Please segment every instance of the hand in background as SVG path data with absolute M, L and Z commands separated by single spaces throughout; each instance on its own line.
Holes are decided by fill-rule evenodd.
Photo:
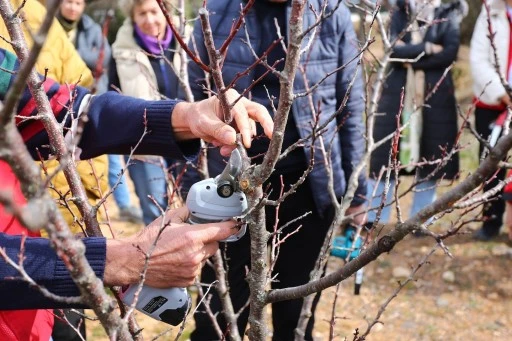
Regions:
M 511 106 L 512 104 L 511 98 L 510 98 L 508 94 L 506 94 L 500 97 L 500 101 L 507 106 Z
M 365 205 L 361 205 L 357 206 L 353 206 L 348 208 L 345 213 L 346 216 L 351 215 L 353 215 L 353 224 L 357 226 L 363 226 L 367 221 L 367 216 L 365 213 Z
M 435 44 L 430 42 L 426 42 L 425 45 L 425 53 L 428 55 L 436 54 L 442 52 L 443 50 L 443 46 L 438 44 Z

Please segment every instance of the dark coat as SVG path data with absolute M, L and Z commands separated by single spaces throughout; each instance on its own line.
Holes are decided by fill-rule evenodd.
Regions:
M 431 94 L 432 90 L 442 78 L 446 70 L 456 59 L 459 46 L 459 13 L 456 3 L 439 6 L 435 11 L 435 19 L 440 21 L 427 29 L 423 42 L 416 44 L 411 44 L 411 34 L 407 33 L 402 39 L 405 45 L 395 46 L 391 58 L 414 59 L 425 51 L 425 43 L 429 42 L 443 46 L 443 51 L 437 54 L 426 55 L 413 64 L 413 68 L 423 70 L 425 74 L 425 95 Z M 458 131 L 455 92 L 452 74 L 450 71 L 438 86 L 437 90 L 426 103 L 422 113 L 423 121 L 423 126 L 420 144 L 420 159 L 433 160 L 440 158 L 454 146 Z M 375 121 L 374 136 L 375 141 L 379 141 L 396 130 L 396 116 L 400 109 L 400 101 L 402 89 L 406 82 L 406 69 L 401 62 L 395 62 L 390 65 L 388 76 L 384 86 Z M 404 31 L 408 24 L 410 15 L 406 10 L 404 2 L 399 0 L 397 4 L 398 8 L 393 14 L 391 21 L 390 35 L 393 40 Z M 382 166 L 388 166 L 391 144 L 391 140 L 373 151 L 370 164 L 370 176 L 377 176 Z M 452 179 L 456 177 L 459 171 L 459 159 L 457 154 L 441 169 L 435 173 L 433 179 L 445 178 Z M 436 167 L 430 165 L 419 168 L 419 176 L 423 178 L 433 172 Z
M 347 187 L 347 180 L 364 153 L 365 141 L 363 137 L 364 127 L 362 116 L 364 108 L 364 84 L 357 61 L 358 44 L 347 7 L 341 4 L 332 17 L 324 21 L 319 29 L 310 50 L 301 56 L 301 64 L 306 66 L 306 78 L 309 84 L 305 84 L 302 73 L 297 72 L 294 83 L 294 94 L 303 93 L 339 66 L 349 63 L 346 68 L 327 78 L 313 93 L 312 103 L 319 104 L 320 121 L 325 122 L 341 104 L 353 77 L 357 73 L 347 105 L 339 117 L 339 127 L 335 119 L 327 124 L 323 137 L 327 147 L 332 142 L 331 159 L 335 191 L 338 196 L 344 195 Z M 241 0 L 229 0 L 223 1 L 209 2 L 208 7 L 215 45 L 219 47 L 229 35 L 232 27 L 233 20 L 239 17 Z M 254 63 L 255 57 L 245 42 L 245 32 L 242 28 L 236 35 L 229 47 L 223 66 L 222 72 L 225 84 L 229 83 Z M 316 150 L 314 167 L 308 178 L 318 211 L 332 205 L 328 190 L 328 179 L 322 153 Z M 308 98 L 303 96 L 294 100 L 291 110 L 301 139 L 307 137 L 312 131 L 313 119 Z M 204 73 L 195 63 L 189 63 L 189 78 L 196 101 L 205 97 L 203 89 Z M 256 52 L 260 50 L 261 33 L 255 12 L 250 10 L 245 19 L 246 26 L 250 36 L 250 41 Z M 207 52 L 203 44 L 204 40 L 199 21 L 194 29 L 194 40 L 201 60 L 208 61 Z M 217 175 L 225 166 L 225 162 L 213 151 L 209 151 L 210 175 Z M 352 205 L 359 205 L 363 203 L 366 192 L 366 174 L 361 174 Z M 254 68 L 245 76 L 240 78 L 235 85 L 235 89 L 241 92 L 250 87 L 254 79 Z M 314 11 L 306 10 L 304 16 L 304 27 L 308 27 L 316 21 Z M 324 0 L 318 0 L 309 2 L 318 12 L 324 4 Z M 310 148 L 307 143 L 303 149 L 307 160 L 311 158 Z M 333 0 L 328 0 L 328 13 L 337 2 Z M 290 10 L 288 6 L 286 19 L 288 23 Z M 310 40 L 309 36 L 304 40 L 304 44 Z M 303 170 L 308 167 L 305 162 Z

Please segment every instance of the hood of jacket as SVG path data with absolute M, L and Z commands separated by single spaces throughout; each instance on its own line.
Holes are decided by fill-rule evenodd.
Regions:
M 79 25 L 82 29 L 86 30 L 97 24 L 91 17 L 86 14 L 83 14 L 80 20 Z M 100 26 L 101 28 L 101 25 Z

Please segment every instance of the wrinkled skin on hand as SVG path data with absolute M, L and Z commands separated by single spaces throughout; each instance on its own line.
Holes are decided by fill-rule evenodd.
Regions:
M 219 99 L 216 97 L 212 97 L 198 102 L 192 103 L 182 102 L 177 104 L 174 110 L 172 118 L 172 124 L 176 138 L 181 139 L 200 138 L 221 148 L 221 155 L 228 156 L 235 147 L 236 137 L 237 131 L 241 134 L 243 143 L 246 148 L 250 148 L 252 137 L 256 135 L 256 122 L 262 126 L 266 135 L 271 138 L 274 127 L 272 118 L 265 107 L 244 97 L 237 102 L 231 110 L 232 121 L 229 125 L 224 122 L 224 116 Z M 229 103 L 234 103 L 240 96 L 235 90 L 230 89 L 226 92 L 226 96 Z
M 107 264 L 105 270 L 104 282 L 110 285 L 124 285 L 138 282 L 146 260 L 145 254 L 149 254 L 156 240 L 156 246 L 151 253 L 144 283 L 155 288 L 184 287 L 191 285 L 199 274 L 204 261 L 215 253 L 219 246 L 218 241 L 225 239 L 238 231 L 237 223 L 233 221 L 205 224 L 192 225 L 185 223 L 189 213 L 187 209 L 184 207 L 179 209 L 168 211 L 164 218 L 159 218 L 135 235 L 125 239 L 115 240 L 109 240 L 107 244 Z M 163 228 L 163 232 L 159 236 L 159 231 Z

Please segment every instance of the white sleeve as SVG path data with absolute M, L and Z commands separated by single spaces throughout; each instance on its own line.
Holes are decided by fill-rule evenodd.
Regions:
M 483 8 L 476 22 L 470 45 L 470 64 L 473 80 L 473 89 L 475 97 L 479 98 L 483 103 L 494 105 L 500 103 L 500 98 L 507 93 L 501 82 L 499 75 L 496 71 L 496 62 L 490 41 L 488 36 L 489 34 L 486 10 Z M 502 42 L 496 42 L 497 45 Z

